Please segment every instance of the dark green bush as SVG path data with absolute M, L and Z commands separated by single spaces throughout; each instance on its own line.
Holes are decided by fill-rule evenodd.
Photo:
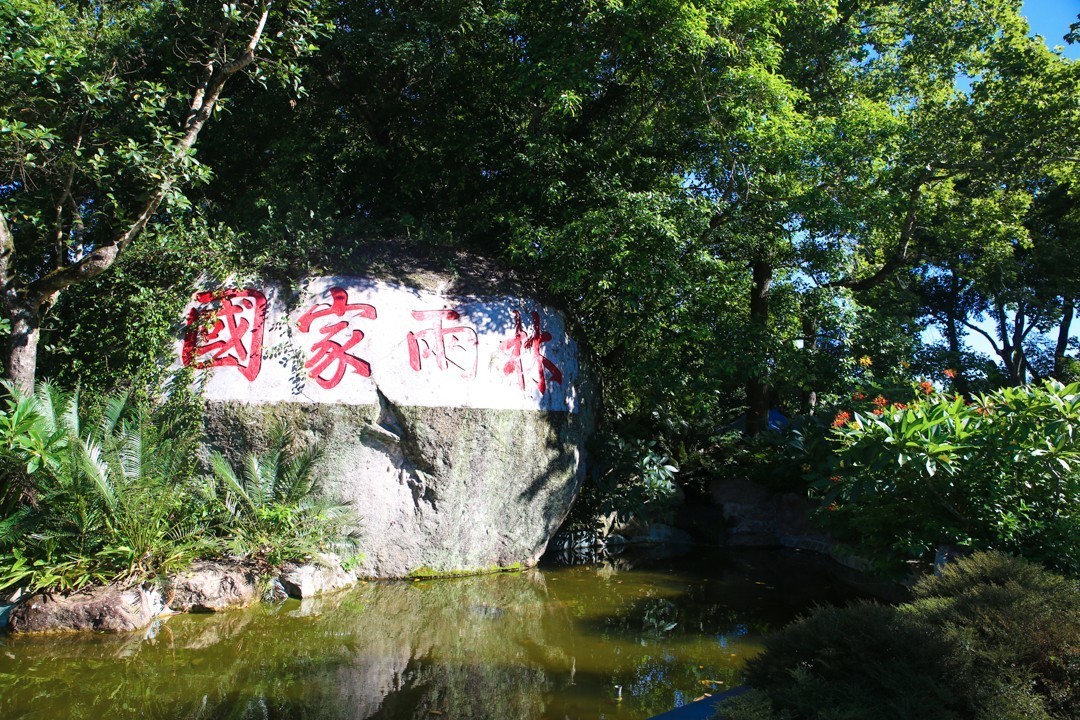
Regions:
M 748 664 L 747 682 L 756 690 L 722 709 L 726 720 L 929 720 L 933 719 L 996 720 L 1027 719 L 1066 720 L 1080 718 L 1080 585 L 1027 562 L 996 553 L 979 553 L 950 566 L 941 577 L 927 578 L 915 587 L 915 600 L 897 607 L 864 602 L 844 608 L 821 608 L 768 639 L 765 652 Z

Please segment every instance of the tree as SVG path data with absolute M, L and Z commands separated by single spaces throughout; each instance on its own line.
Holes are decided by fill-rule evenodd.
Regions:
M 0 0 L 0 251 L 0 284 L 11 335 L 6 373 L 20 388 L 33 386 L 41 322 L 63 291 L 106 272 L 147 227 L 166 221 L 169 213 L 192 212 L 184 190 L 208 180 L 209 170 L 195 155 L 200 134 L 224 99 L 223 92 L 232 79 L 243 74 L 261 82 L 273 75 L 300 91 L 298 57 L 315 50 L 313 42 L 323 30 L 312 3 L 260 0 L 222 4 L 200 0 L 181 1 L 48 3 L 37 0 Z
M 259 97 L 267 112 L 224 118 L 205 139 L 242 153 L 215 153 L 216 182 L 205 189 L 209 206 L 251 227 L 250 255 L 291 273 L 318 264 L 357 268 L 357 247 L 364 239 L 408 235 L 435 254 L 463 246 L 527 270 L 573 314 L 578 331 L 601 359 L 609 407 L 627 415 L 665 405 L 719 413 L 716 387 L 726 383 L 730 368 L 713 337 L 740 337 L 724 304 L 734 286 L 724 260 L 698 252 L 709 209 L 683 188 L 709 100 L 741 131 L 770 107 L 778 87 L 762 86 L 760 78 L 777 59 L 772 2 L 550 2 L 454 0 L 434 5 L 416 0 L 371 0 L 341 4 L 333 15 L 338 31 L 312 60 L 308 97 L 294 107 L 269 93 Z
M 1026 233 L 1023 220 L 1041 179 L 1072 173 L 1080 144 L 1075 128 L 1080 121 L 1080 66 L 1047 49 L 1040 39 L 1032 38 L 1014 3 L 1001 0 L 961 3 L 918 0 L 872 3 L 825 0 L 803 6 L 788 16 L 779 40 L 786 51 L 771 83 L 788 85 L 787 101 L 752 123 L 749 135 L 731 134 L 723 121 L 716 137 L 707 139 L 694 174 L 700 181 L 695 189 L 715 204 L 711 240 L 724 256 L 742 258 L 752 287 L 748 309 L 750 333 L 769 337 L 770 297 L 786 282 L 808 284 L 819 292 L 833 290 L 837 303 L 868 302 L 870 292 L 910 274 L 913 269 L 978 247 L 1001 253 Z M 776 357 L 750 365 L 747 388 L 748 430 L 752 433 L 763 426 Z M 770 343 L 775 348 L 795 338 L 791 335 Z

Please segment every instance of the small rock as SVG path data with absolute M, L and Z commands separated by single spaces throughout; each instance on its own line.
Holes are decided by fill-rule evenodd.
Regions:
M 319 594 L 351 586 L 358 581 L 357 575 L 353 572 L 344 570 L 337 556 L 326 554 L 318 556 L 312 563 L 299 564 L 290 564 L 285 567 L 279 579 L 286 593 L 291 597 L 299 599 L 309 598 Z
M 231 563 L 209 562 L 198 562 L 187 571 L 167 578 L 165 585 L 165 598 L 170 608 L 178 612 L 216 612 L 234 607 L 240 607 L 252 604 L 259 598 L 256 573 L 252 569 Z
M 10 611 L 9 628 L 12 633 L 41 633 L 83 631 L 128 632 L 141 629 L 149 625 L 163 607 L 160 594 L 156 589 L 137 587 L 123 591 L 115 585 L 88 589 L 68 595 L 40 593 L 28 597 Z

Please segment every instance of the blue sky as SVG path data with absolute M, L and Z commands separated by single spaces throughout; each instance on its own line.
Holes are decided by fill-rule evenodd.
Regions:
M 1034 34 L 1041 35 L 1049 46 L 1061 45 L 1065 47 L 1065 56 L 1080 60 L 1080 44 L 1067 45 L 1062 38 L 1069 30 L 1069 26 L 1077 20 L 1080 13 L 1080 0 L 1028 0 L 1022 3 L 1022 12 L 1027 18 Z

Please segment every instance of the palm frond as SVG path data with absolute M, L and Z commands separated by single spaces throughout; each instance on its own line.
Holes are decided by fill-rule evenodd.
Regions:
M 77 449 L 82 470 L 89 476 L 103 501 L 110 512 L 116 511 L 117 503 L 117 498 L 113 484 L 110 479 L 108 465 L 103 459 L 101 446 L 89 438 L 83 438 L 77 444 Z
M 245 457 L 242 477 L 253 506 L 261 506 L 265 504 L 268 496 L 268 486 L 272 486 L 272 480 L 266 479 L 262 459 L 254 453 L 250 453 Z
M 138 425 L 123 423 L 113 437 L 109 438 L 114 447 L 115 456 L 121 473 L 127 483 L 133 485 L 138 483 L 143 479 L 143 439 L 141 430 Z
M 61 415 L 59 416 L 57 426 L 53 431 L 63 431 L 70 437 L 78 437 L 81 433 L 80 406 L 80 394 L 77 389 L 63 397 L 63 403 Z
M 216 478 L 220 480 L 225 487 L 228 494 L 243 501 L 249 511 L 255 512 L 256 506 L 241 480 L 236 474 L 226 458 L 219 452 L 214 452 L 210 458 L 211 468 Z M 235 514 L 234 508 L 229 510 Z
M 316 483 L 314 475 L 314 468 L 323 455 L 321 447 L 316 443 L 312 443 L 296 454 L 285 466 L 275 491 L 275 497 L 286 503 L 294 503 L 314 492 Z
M 98 429 L 101 437 L 107 437 L 113 434 L 120 423 L 128 413 L 131 407 L 131 391 L 111 394 L 108 398 Z
M 64 423 L 64 416 L 69 399 L 62 390 L 46 379 L 36 384 L 32 395 L 34 408 L 39 415 L 42 423 L 47 432 L 51 433 L 61 430 L 67 431 L 68 427 Z M 77 425 L 75 432 L 77 435 Z

